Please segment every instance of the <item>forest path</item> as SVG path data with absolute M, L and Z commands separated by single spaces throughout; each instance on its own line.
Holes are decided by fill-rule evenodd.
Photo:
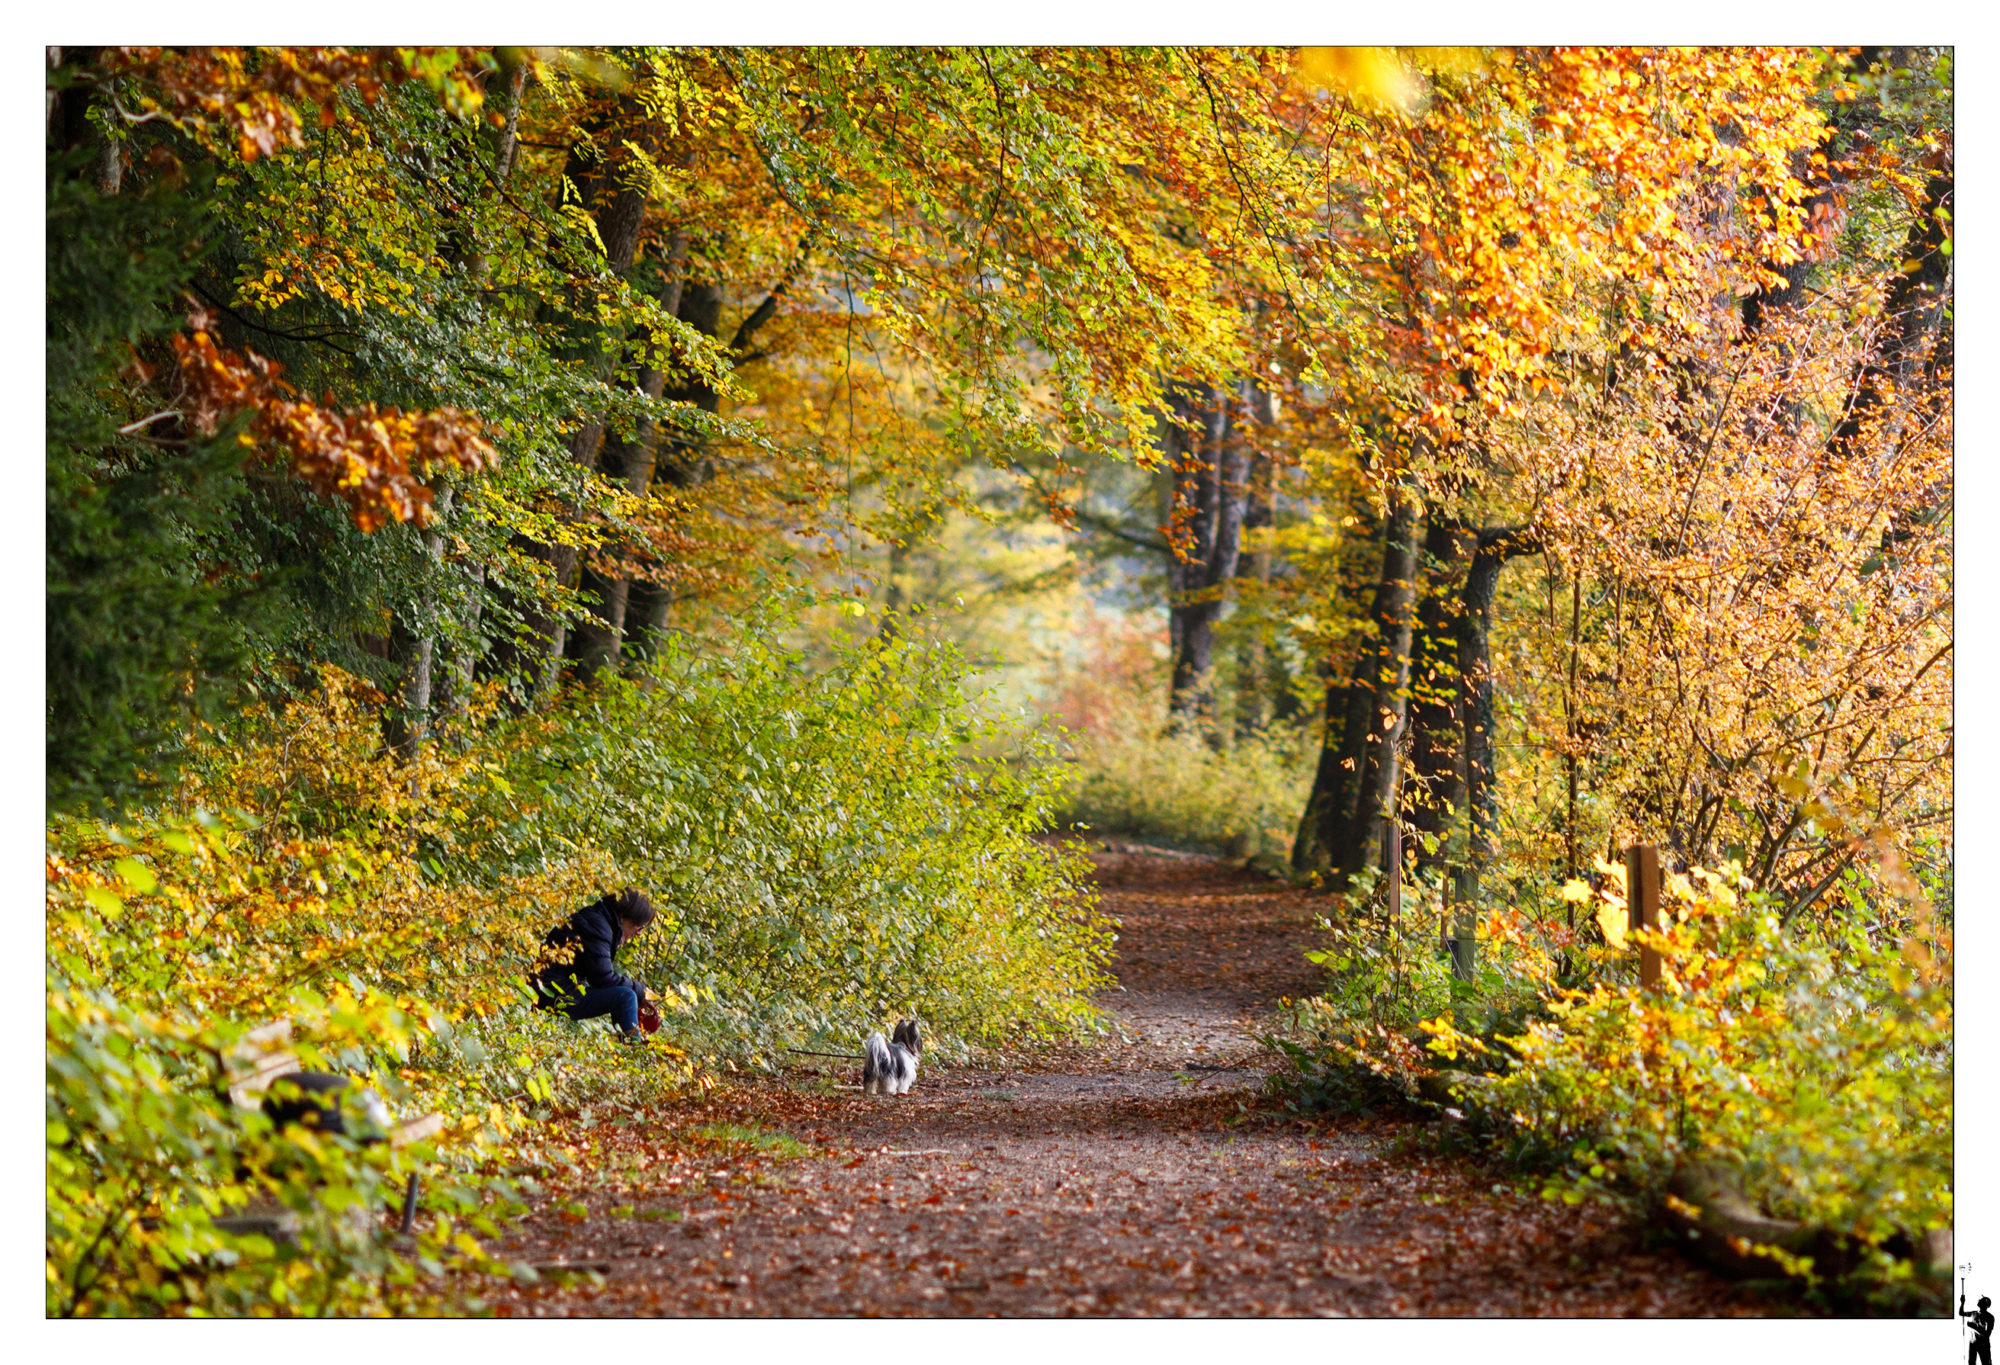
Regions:
M 1379 1120 L 1309 1124 L 1281 1117 L 1260 1097 L 1265 1059 L 1254 1032 L 1281 999 L 1312 990 L 1310 897 L 1213 859 L 1101 842 L 1094 858 L 1107 912 L 1121 921 L 1116 988 L 1104 1000 L 1120 1036 L 1112 1041 L 1011 1060 L 1004 1070 L 925 1070 L 909 1097 L 870 1097 L 805 1074 L 732 1086 L 674 1117 L 671 1129 L 624 1130 L 607 1140 L 589 1180 L 549 1191 L 500 1251 L 541 1264 L 593 1265 L 603 1276 L 504 1292 L 496 1306 L 506 1315 L 1652 1315 L 1754 1314 L 1771 1310 L 1671 1253 L 1642 1251 L 1605 1218 L 1504 1187 L 1464 1163 L 1403 1152 L 1409 1125 Z

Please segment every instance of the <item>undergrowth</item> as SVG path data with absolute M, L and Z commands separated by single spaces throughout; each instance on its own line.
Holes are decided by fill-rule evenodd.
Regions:
M 1102 832 L 1148 837 L 1217 851 L 1233 857 L 1288 860 L 1319 752 L 1318 737 L 1309 728 L 1279 723 L 1239 734 L 1228 720 L 1182 726 L 1171 724 L 1164 708 L 1165 664 L 1151 655 L 1141 638 L 1107 638 L 1100 628 L 1090 667 L 1064 675 L 1054 690 L 1052 708 L 1069 732 L 1075 780 L 1058 811 L 1065 823 Z M 1229 687 L 1216 683 L 1218 696 L 1230 696 Z
M 1669 876 L 1661 930 L 1627 930 L 1622 868 L 1604 865 L 1600 891 L 1574 880 L 1542 906 L 1488 912 L 1480 919 L 1478 967 L 1471 980 L 1456 980 L 1434 930 L 1389 934 L 1381 921 L 1335 898 L 1326 992 L 1302 1003 L 1271 1044 L 1286 1063 L 1271 1087 L 1295 1112 L 1343 1114 L 1396 1106 L 1451 1117 L 1450 1138 L 1539 1181 L 1545 1198 L 1610 1200 L 1636 1216 L 1679 1207 L 1668 1185 L 1689 1162 L 1722 1163 L 1768 1213 L 1822 1229 L 1844 1249 L 1837 1264 L 1772 1250 L 1773 1274 L 1844 1304 L 1906 1304 L 1925 1290 L 1911 1251 L 1927 1231 L 1952 1225 L 1951 934 L 1926 916 L 1781 921 L 1777 909 L 1734 869 Z M 1662 954 L 1660 987 L 1641 988 L 1634 958 L 1643 944 Z
M 116 823 L 60 816 L 47 827 L 47 1310 L 51 1315 L 385 1313 L 481 1307 L 441 1286 L 534 1272 L 493 1261 L 484 1243 L 521 1198 L 515 1177 L 557 1154 L 535 1136 L 542 1121 L 618 1126 L 726 1068 L 764 1066 L 784 1044 L 853 1039 L 902 1011 L 919 1016 L 940 1053 L 1014 1035 L 1050 1036 L 1089 1025 L 1111 940 L 1074 855 L 1038 843 L 1063 781 L 1045 741 L 967 700 L 959 656 L 916 635 L 847 644 L 830 667 L 808 672 L 775 613 L 667 653 L 646 685 L 612 682 L 547 713 L 507 716 L 489 698 L 408 763 L 383 752 L 377 695 L 334 669 L 271 724 L 251 719 L 199 742 L 174 798 Z M 578 1024 L 531 1009 L 525 985 L 543 931 L 609 887 L 645 886 L 662 912 L 626 964 L 662 994 L 666 1025 L 643 1052 L 617 1046 L 599 1021 Z M 410 1149 L 271 1128 L 222 1098 L 223 1057 L 250 1029 L 288 1019 L 305 1066 L 357 1076 L 405 1115 L 440 1113 L 444 1132 Z M 217 1228 L 214 1219 L 258 1201 L 282 1203 L 304 1219 L 296 1249 Z M 400 1244 L 380 1234 L 414 1160 L 428 1171 L 416 1239 Z

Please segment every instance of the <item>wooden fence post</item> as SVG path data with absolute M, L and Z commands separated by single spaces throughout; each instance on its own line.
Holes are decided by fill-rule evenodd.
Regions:
M 1628 905 L 1628 930 L 1658 930 L 1661 888 L 1657 848 L 1650 845 L 1635 845 L 1626 850 L 1626 881 Z M 1640 977 L 1642 988 L 1651 989 L 1659 984 L 1663 972 L 1660 952 L 1647 946 L 1640 949 Z
M 1401 830 L 1398 821 L 1392 817 L 1388 822 L 1384 842 L 1384 853 L 1389 878 L 1387 887 L 1386 904 L 1389 946 L 1391 954 L 1395 998 L 1400 999 L 1402 991 L 1401 959 L 1399 938 L 1402 894 L 1401 872 L 1402 852 Z
M 1439 887 L 1440 915 L 1437 948 L 1440 956 L 1449 955 L 1452 950 L 1451 899 L 1456 877 L 1456 868 L 1448 862 L 1443 864 Z
M 1390 932 L 1393 938 L 1399 927 L 1402 904 L 1401 866 L 1402 862 L 1402 838 L 1400 825 L 1392 819 L 1388 824 L 1385 841 L 1385 860 L 1389 878 L 1387 889 L 1387 910 Z
M 1450 948 L 1453 959 L 1453 975 L 1459 980 L 1469 982 L 1474 979 L 1477 953 L 1477 929 L 1478 877 L 1476 867 L 1469 862 L 1457 868 L 1453 896 L 1453 921 Z

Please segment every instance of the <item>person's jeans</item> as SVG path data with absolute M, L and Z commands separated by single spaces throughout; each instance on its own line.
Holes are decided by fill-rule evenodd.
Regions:
M 610 1015 L 620 1034 L 630 1034 L 638 1029 L 639 996 L 633 988 L 625 986 L 604 986 L 589 990 L 581 997 L 562 1006 L 562 1012 L 571 1019 L 580 1020 Z

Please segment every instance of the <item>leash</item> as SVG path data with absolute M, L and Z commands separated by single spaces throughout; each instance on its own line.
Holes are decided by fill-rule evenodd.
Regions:
M 801 1055 L 851 1060 L 863 1060 L 861 1054 L 850 1054 L 827 1052 L 787 1047 L 786 1051 Z

